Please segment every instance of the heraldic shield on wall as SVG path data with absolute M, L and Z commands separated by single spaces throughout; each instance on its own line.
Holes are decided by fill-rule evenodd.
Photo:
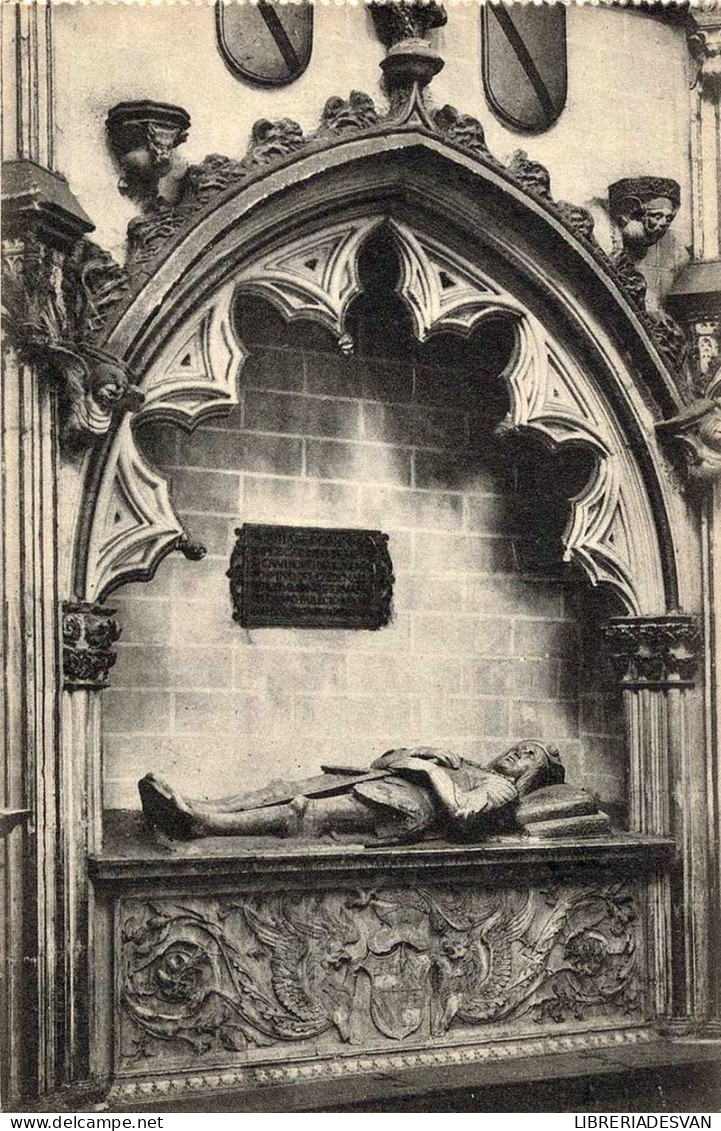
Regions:
M 262 0 L 256 4 L 244 3 L 226 3 L 221 1 L 216 4 L 216 29 L 219 48 L 227 65 L 236 76 L 250 83 L 263 86 L 281 86 L 292 82 L 304 72 L 310 60 L 313 40 L 313 9 L 310 3 L 277 4 Z
M 488 4 L 482 7 L 481 18 L 483 83 L 486 97 L 493 112 L 509 127 L 527 132 L 542 132 L 555 123 L 565 106 L 567 94 L 566 14 L 562 4 L 525 5 Z

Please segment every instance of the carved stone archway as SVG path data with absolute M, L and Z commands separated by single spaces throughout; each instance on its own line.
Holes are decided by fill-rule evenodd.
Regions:
M 100 342 L 134 373 L 145 403 L 133 419 L 128 416 L 72 469 L 77 505 L 70 575 L 74 617 L 97 618 L 109 593 L 130 580 L 150 580 L 164 556 L 176 549 L 194 552 L 173 507 L 169 484 L 145 460 L 135 445 L 132 428 L 143 421 L 169 419 L 188 429 L 232 407 L 246 352 L 235 328 L 234 305 L 245 291 L 273 301 L 287 319 L 313 319 L 331 331 L 344 348 L 348 307 L 359 290 L 358 255 L 366 238 L 384 224 L 394 240 L 401 265 L 399 292 L 410 312 L 418 340 L 446 331 L 469 335 L 485 318 L 507 317 L 515 326 L 516 350 L 505 376 L 512 406 L 505 427 L 535 434 L 552 446 L 580 444 L 594 455 L 594 475 L 574 501 L 564 537 L 564 555 L 583 569 L 592 584 L 610 586 L 633 624 L 660 623 L 658 647 L 667 651 L 664 616 L 681 606 L 694 607 L 693 581 L 683 573 L 683 549 L 691 530 L 656 443 L 655 418 L 679 407 L 672 380 L 639 315 L 597 256 L 544 201 L 522 189 L 487 159 L 466 154 L 417 128 L 343 141 L 325 151 L 301 154 L 222 194 L 167 246 L 150 274 L 139 279 Z M 648 942 L 657 1015 L 676 1011 L 697 1016 L 706 1009 L 702 954 L 707 926 L 690 910 L 706 883 L 706 859 L 699 830 L 703 767 L 691 754 L 701 715 L 691 695 L 692 681 L 669 669 L 660 678 L 624 681 L 630 762 L 631 828 L 652 835 L 674 835 L 688 850 L 678 878 L 661 867 L 648 890 Z M 100 845 L 100 736 L 98 694 L 108 674 L 101 662 L 98 679 L 67 685 L 63 741 L 87 802 L 88 837 L 75 854 L 76 869 Z M 672 885 L 684 905 L 687 928 L 672 923 Z M 671 782 L 684 778 L 688 799 L 674 801 Z M 80 956 L 75 985 L 85 985 Z

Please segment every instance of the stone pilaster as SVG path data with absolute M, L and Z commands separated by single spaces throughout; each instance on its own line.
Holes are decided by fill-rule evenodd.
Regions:
M 61 177 L 35 162 L 49 159 L 48 147 L 39 134 L 49 75 L 36 71 L 45 55 L 31 52 L 44 11 L 34 4 L 19 6 L 10 16 L 26 38 L 17 45 L 18 83 L 26 82 L 28 58 L 36 70 L 34 84 L 21 86 L 22 112 L 30 114 L 27 138 L 18 145 L 19 159 L 5 165 L 3 181 L 3 307 L 4 323 L 0 458 L 4 470 L 2 579 L 5 612 L 1 646 L 6 705 L 5 725 L 0 740 L 4 743 L 3 808 L 28 810 L 27 824 L 8 838 L 2 893 L 2 918 L 7 922 L 4 995 L 0 1007 L 5 1068 L 3 1105 L 13 1111 L 22 1095 L 48 1092 L 71 1077 L 62 1018 L 70 1007 L 66 967 L 74 962 L 71 923 L 77 889 L 62 863 L 79 831 L 69 814 L 74 810 L 66 786 L 68 764 L 60 733 L 59 516 L 58 498 L 59 444 L 64 393 L 52 360 L 67 348 L 67 265 L 93 226 Z M 38 99 L 27 103 L 34 89 Z
M 92 888 L 88 879 L 87 860 L 89 855 L 100 850 L 102 842 L 102 783 L 101 696 L 116 658 L 113 646 L 122 632 L 113 610 L 92 604 L 67 602 L 63 606 L 62 625 L 64 689 L 62 699 L 62 760 L 60 780 L 61 805 L 64 830 L 61 842 L 63 876 L 73 896 L 65 902 L 64 931 L 64 985 L 66 1006 L 63 1018 L 63 1038 L 65 1053 L 65 1079 L 70 1083 L 88 1078 L 92 1071 L 92 1052 L 89 1035 L 90 1007 L 95 995 L 91 986 L 95 920 Z
M 696 619 L 681 613 L 654 617 L 612 618 L 606 629 L 607 645 L 623 691 L 630 769 L 630 828 L 649 835 L 672 836 L 676 842 L 676 857 L 670 873 L 660 870 L 650 890 L 649 933 L 657 1012 L 698 1025 L 707 1022 L 711 1010 L 708 983 L 710 899 L 710 876 L 706 797 L 707 783 L 702 731 L 698 725 L 698 697 L 693 690 L 702 649 L 702 633 Z

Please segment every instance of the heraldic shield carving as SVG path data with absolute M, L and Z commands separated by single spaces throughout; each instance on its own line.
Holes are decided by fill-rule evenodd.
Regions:
M 481 13 L 482 55 L 483 82 L 486 98 L 493 112 L 509 127 L 527 132 L 542 132 L 555 123 L 565 106 L 567 93 L 566 13 L 563 4 L 510 4 L 484 4 Z
M 216 4 L 216 29 L 219 48 L 230 70 L 244 81 L 263 86 L 279 86 L 295 81 L 305 70 L 311 58 L 313 36 L 313 10 L 310 2 L 283 4 L 260 0 L 257 4 L 243 3 L 226 3 L 221 1 Z

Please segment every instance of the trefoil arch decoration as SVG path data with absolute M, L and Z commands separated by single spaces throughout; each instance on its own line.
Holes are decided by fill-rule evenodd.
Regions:
M 646 611 L 662 589 L 658 549 L 648 501 L 638 467 L 630 457 L 620 428 L 596 385 L 551 336 L 537 316 L 506 287 L 442 242 L 392 215 L 373 213 L 330 225 L 260 253 L 200 302 L 190 319 L 184 319 L 156 353 L 139 384 L 146 400 L 133 423 L 167 418 L 190 430 L 209 415 L 227 411 L 237 401 L 237 384 L 246 354 L 234 328 L 234 307 L 244 294 L 255 293 L 274 303 L 287 319 L 312 319 L 334 333 L 341 349 L 351 349 L 345 321 L 350 304 L 359 291 L 358 256 L 369 235 L 384 225 L 397 250 L 401 268 L 397 291 L 409 310 L 420 342 L 441 331 L 469 335 L 485 319 L 503 317 L 513 321 L 518 344 L 505 375 L 512 407 L 502 426 L 505 431 L 537 433 L 552 448 L 568 443 L 582 445 L 594 455 L 594 472 L 588 486 L 573 500 L 564 540 L 565 559 L 580 564 L 593 584 L 612 585 L 630 614 Z M 173 510 L 169 486 L 137 450 L 129 418 L 116 433 L 103 475 L 88 545 L 85 600 L 99 601 L 125 581 L 151 576 L 159 561 L 183 539 L 183 527 Z

